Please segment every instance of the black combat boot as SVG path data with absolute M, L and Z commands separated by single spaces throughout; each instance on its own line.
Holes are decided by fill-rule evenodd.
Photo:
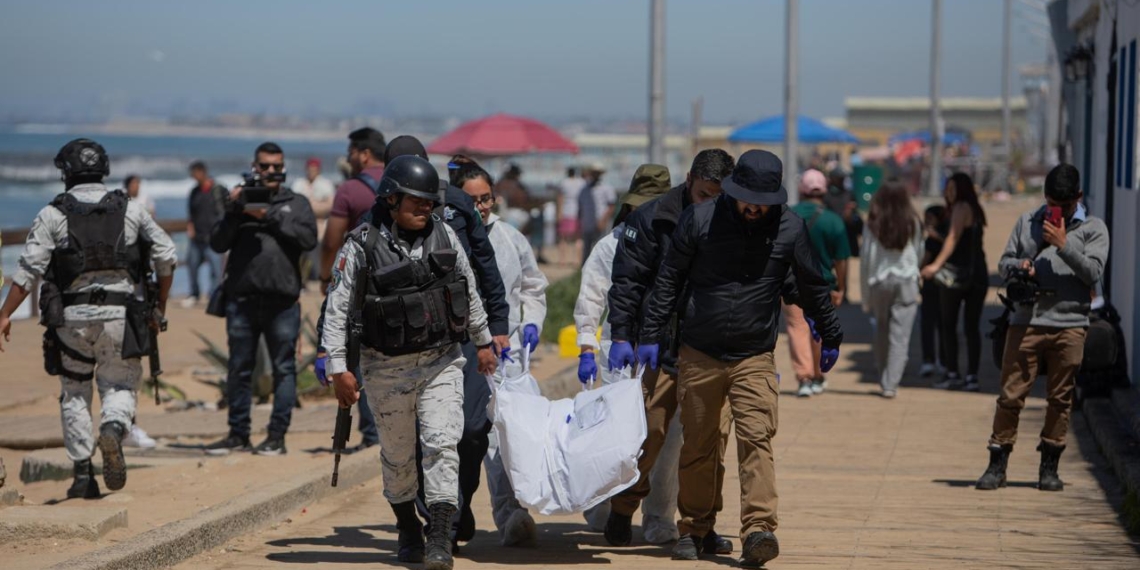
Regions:
M 1001 445 L 991 444 L 987 447 L 990 453 L 990 462 L 985 472 L 978 480 L 976 484 L 976 489 L 981 490 L 994 490 L 1006 486 L 1006 470 L 1009 456 L 1012 450 L 1012 444 Z
M 620 547 L 630 546 L 632 539 L 632 516 L 623 515 L 611 510 L 604 529 L 604 536 L 606 540 L 611 546 Z
M 1044 491 L 1062 491 L 1064 487 L 1063 481 L 1059 478 L 1058 473 L 1059 457 L 1066 447 L 1062 445 L 1058 446 L 1042 441 L 1037 448 L 1041 455 L 1041 460 L 1039 470 L 1039 482 L 1038 489 Z
M 67 498 L 72 498 L 95 499 L 100 497 L 101 495 L 95 476 L 93 466 L 90 460 L 74 461 L 74 478 L 72 486 L 67 490 Z
M 450 537 L 451 521 L 457 510 L 455 506 L 445 503 L 436 503 L 428 507 L 430 518 L 430 529 L 427 538 L 427 544 L 425 560 L 425 570 L 452 570 L 454 561 L 451 551 L 452 547 L 452 542 Z
M 745 540 L 743 547 L 743 555 L 740 561 L 741 568 L 762 568 L 765 563 L 779 556 L 779 545 L 776 537 L 772 532 L 764 531 L 750 533 Z
M 103 473 L 104 481 L 108 489 L 112 491 L 118 491 L 124 487 L 127 479 L 127 469 L 125 460 L 122 450 L 122 440 L 127 430 L 120 422 L 109 422 L 101 426 L 98 443 L 103 459 Z
M 424 552 L 425 548 L 422 524 L 416 512 L 414 500 L 402 503 L 391 505 L 397 520 L 396 526 L 399 532 L 398 541 L 398 560 L 402 562 L 420 563 L 424 561 Z

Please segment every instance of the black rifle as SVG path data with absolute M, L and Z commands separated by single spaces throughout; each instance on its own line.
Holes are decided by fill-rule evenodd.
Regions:
M 167 321 L 159 309 L 159 286 L 153 266 L 150 260 L 150 252 L 152 245 L 150 241 L 140 236 L 139 240 L 141 269 L 143 273 L 143 290 L 148 322 L 149 346 L 148 355 L 150 375 L 153 387 L 156 406 L 161 404 L 159 391 L 161 383 L 159 376 L 163 373 L 158 346 L 158 333 L 167 331 Z
M 360 350 L 360 338 L 363 333 L 363 301 L 367 288 L 367 283 L 370 276 L 367 260 L 367 254 L 359 257 L 360 265 L 357 269 L 352 305 L 347 323 L 346 363 L 348 371 L 355 375 L 359 370 Z M 338 407 L 334 430 L 333 441 L 334 463 L 331 486 L 336 488 L 338 481 L 340 457 L 351 434 L 352 425 L 351 407 Z M 357 378 L 357 391 L 361 379 Z

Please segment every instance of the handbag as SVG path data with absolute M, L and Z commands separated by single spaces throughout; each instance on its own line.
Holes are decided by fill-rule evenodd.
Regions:
M 970 283 L 970 271 L 956 265 L 947 262 L 935 273 L 933 280 L 940 286 L 944 288 L 958 290 L 967 288 Z
M 222 318 L 226 317 L 227 296 L 225 292 L 225 286 L 228 275 L 224 274 L 222 279 L 212 293 L 206 308 L 206 314 L 213 316 Z

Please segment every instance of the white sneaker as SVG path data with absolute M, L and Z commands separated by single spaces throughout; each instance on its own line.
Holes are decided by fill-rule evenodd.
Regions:
M 679 539 L 679 531 L 674 521 L 660 518 L 662 517 L 651 515 L 644 515 L 642 521 L 643 537 L 646 542 L 658 545 L 670 543 Z
M 198 303 L 198 299 L 194 297 L 188 297 L 183 299 L 180 303 L 181 308 L 186 309 L 191 309 L 195 307 Z
M 591 531 L 601 533 L 605 531 L 606 523 L 610 515 L 611 509 L 609 501 L 607 500 L 583 512 L 583 516 L 587 523 L 587 525 Z
M 142 428 L 137 425 L 132 425 L 131 429 L 122 440 L 121 444 L 125 447 L 132 447 L 142 449 L 151 449 L 156 447 L 157 442 L 146 433 Z
M 811 397 L 814 393 L 811 382 L 805 382 L 800 384 L 800 386 L 797 392 L 797 397 L 806 398 Z
M 828 385 L 826 379 L 822 378 L 812 379 L 811 385 L 811 389 L 813 394 L 818 395 L 824 392 Z
M 536 525 L 532 516 L 524 509 L 520 508 L 512 513 L 508 519 L 502 530 L 502 545 L 507 547 L 516 546 L 535 546 L 537 533 Z
M 897 392 L 894 390 L 882 390 L 880 394 L 882 398 L 888 399 L 892 399 L 897 396 Z

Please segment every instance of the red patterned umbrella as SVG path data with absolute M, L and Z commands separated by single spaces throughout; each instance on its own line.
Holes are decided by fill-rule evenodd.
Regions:
M 447 155 L 459 153 L 482 156 L 507 156 L 534 153 L 579 153 L 577 145 L 546 124 L 532 119 L 500 113 L 487 117 L 465 123 L 434 140 L 427 148 L 429 153 Z

